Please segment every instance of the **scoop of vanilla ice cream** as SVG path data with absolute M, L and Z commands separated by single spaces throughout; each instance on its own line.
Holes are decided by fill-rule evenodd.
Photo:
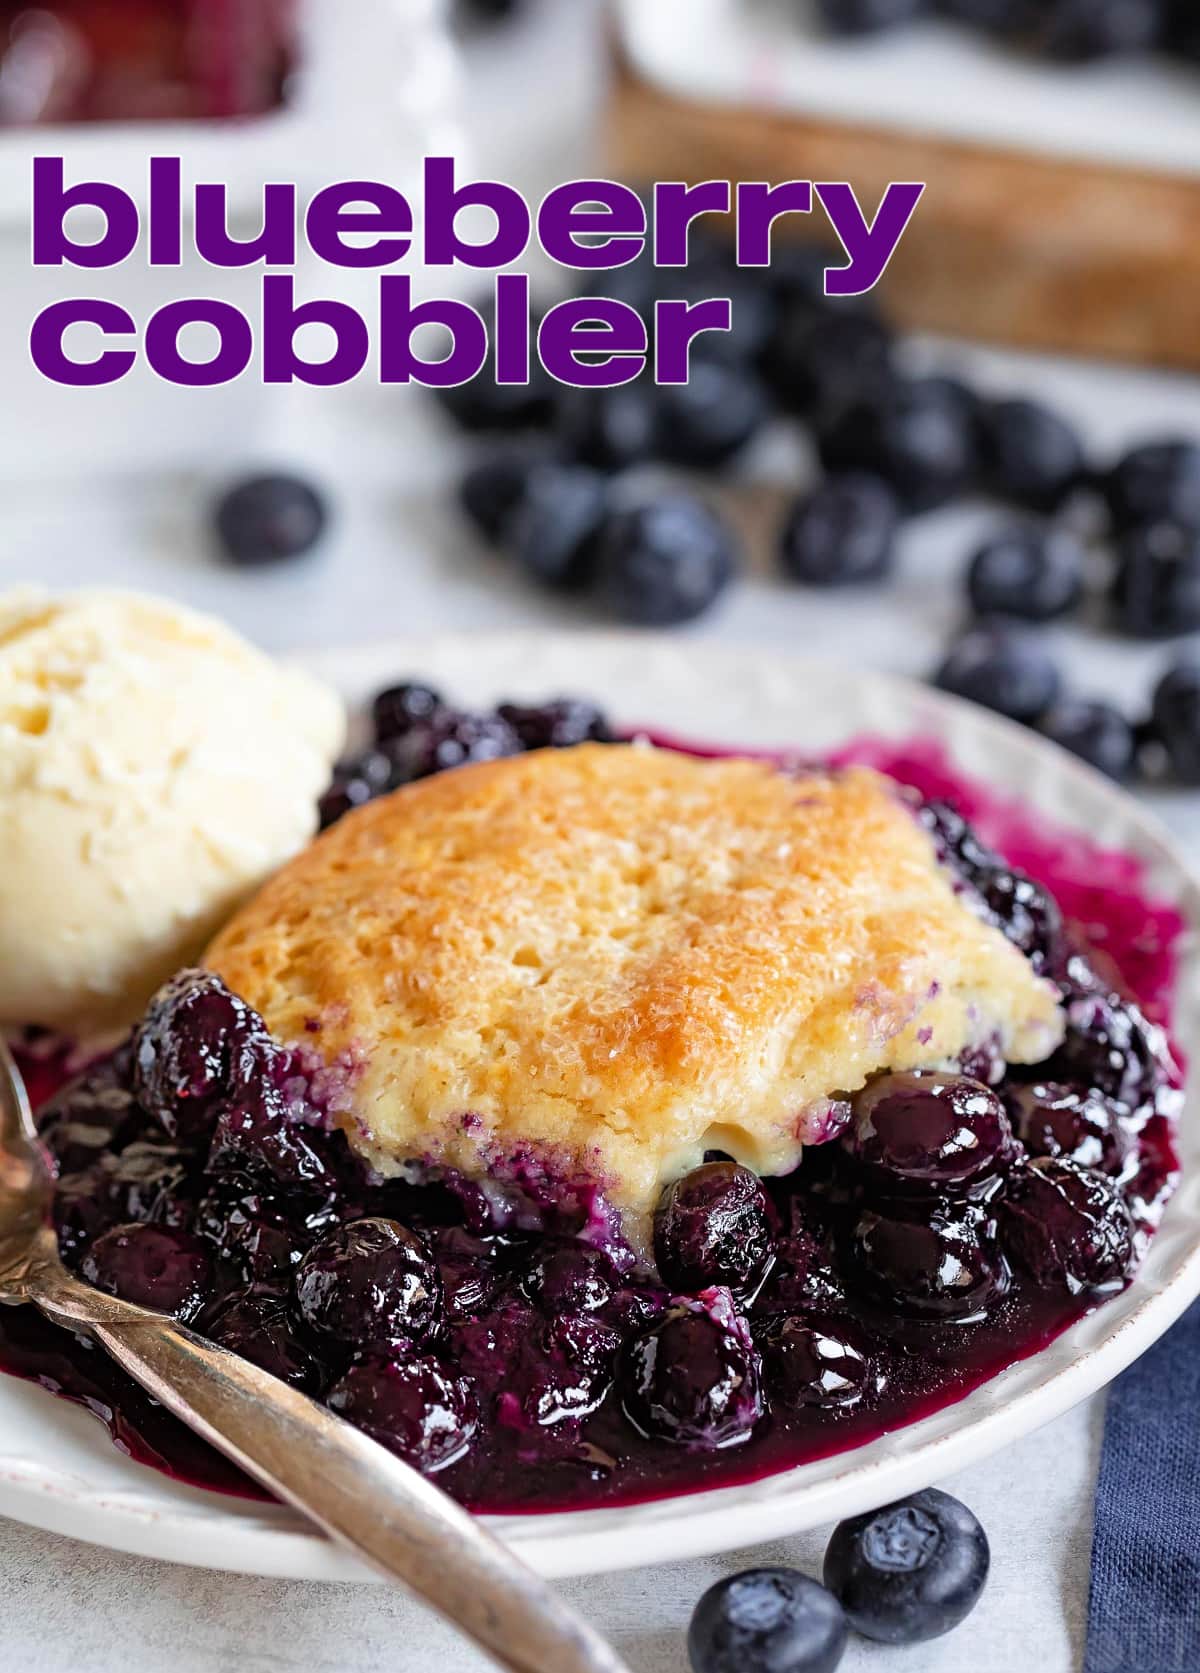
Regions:
M 113 1027 L 135 1017 L 158 982 L 198 953 L 226 917 L 315 832 L 317 799 L 345 737 L 344 713 L 337 696 L 305 675 L 277 664 L 217 621 L 152 597 L 99 591 L 60 596 L 26 588 L 0 597 L 0 1025 L 37 1024 L 79 1036 Z

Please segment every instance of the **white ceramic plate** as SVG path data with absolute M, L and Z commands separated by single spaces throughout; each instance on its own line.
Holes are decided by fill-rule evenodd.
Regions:
M 1165 835 L 1137 803 L 1033 735 L 905 681 L 746 649 L 716 649 L 654 637 L 510 636 L 411 641 L 307 659 L 355 700 L 395 677 L 421 674 L 468 703 L 573 691 L 598 697 L 622 723 L 653 725 L 709 741 L 821 751 L 861 734 L 939 739 L 959 767 L 1100 842 L 1142 855 L 1152 882 L 1200 930 L 1200 888 Z M 1104 1385 L 1150 1345 L 1200 1291 L 1200 1125 L 1188 1114 L 1181 1131 L 1184 1179 L 1138 1278 L 1126 1293 L 1078 1323 L 1040 1354 L 1007 1370 L 953 1407 L 856 1450 L 754 1483 L 627 1508 L 495 1519 L 494 1527 L 531 1564 L 552 1577 L 630 1567 L 751 1545 L 840 1518 L 926 1486 L 1044 1424 Z M 367 1579 L 369 1574 L 287 1510 L 186 1489 L 118 1454 L 94 1419 L 31 1386 L 0 1377 L 0 1514 L 128 1552 L 242 1572 L 316 1579 Z M 1200 937 L 1189 935 L 1177 1019 L 1177 1037 L 1193 1063 L 1200 1063 Z

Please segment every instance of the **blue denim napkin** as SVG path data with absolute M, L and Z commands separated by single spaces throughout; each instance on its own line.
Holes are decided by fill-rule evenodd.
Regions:
M 1085 1673 L 1200 1673 L 1200 1306 L 1198 1302 L 1181 1321 L 1113 1385 L 1109 1398 L 1096 1496 Z

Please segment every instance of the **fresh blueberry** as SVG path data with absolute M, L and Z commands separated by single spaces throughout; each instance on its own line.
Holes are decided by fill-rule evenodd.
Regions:
M 687 383 L 658 388 L 657 451 L 665 460 L 694 470 L 722 466 L 735 457 L 761 429 L 769 414 L 769 404 L 760 377 L 748 367 L 700 358 L 691 368 Z
M 762 282 L 760 275 L 737 267 L 727 245 L 698 244 L 698 228 L 691 233 L 689 262 L 687 268 L 658 268 L 655 282 L 656 300 L 684 301 L 692 304 L 716 297 L 731 300 L 731 323 L 729 332 L 706 330 L 691 343 L 690 362 L 693 373 L 702 361 L 713 360 L 749 368 L 759 364 L 767 349 L 777 324 L 776 298 L 770 286 Z
M 729 585 L 739 564 L 736 540 L 721 518 L 700 500 L 682 493 L 672 493 L 612 516 L 604 530 L 598 560 L 600 583 L 607 605 L 621 621 L 648 626 L 666 626 L 686 622 L 706 612 Z
M 549 587 L 568 590 L 586 585 L 593 577 L 598 543 L 608 510 L 609 490 L 606 476 L 590 467 L 544 461 L 529 473 L 523 498 L 509 522 L 507 534 L 518 562 L 534 580 Z
M 113 1296 L 186 1321 L 194 1318 L 204 1301 L 212 1277 L 208 1252 L 202 1242 L 188 1233 L 159 1225 L 135 1223 L 115 1226 L 97 1238 L 80 1262 L 80 1274 L 88 1284 Z
M 869 1300 L 897 1316 L 927 1321 L 975 1319 L 1007 1292 L 1008 1274 L 997 1242 L 995 1218 L 987 1207 L 942 1199 L 931 1205 L 910 1206 L 899 1202 L 885 1209 L 862 1209 L 850 1235 L 847 1270 Z
M 932 377 L 917 379 L 890 378 L 870 394 L 852 402 L 822 429 L 818 439 L 822 459 L 830 472 L 864 471 L 882 476 L 912 511 L 931 510 L 967 492 L 976 480 L 978 465 L 973 397 L 961 384 L 950 378 Z
M 370 1356 L 352 1365 L 326 1395 L 329 1408 L 425 1474 L 430 1476 L 456 1462 L 466 1453 L 479 1425 L 469 1384 L 430 1358 Z
M 754 1339 L 762 1355 L 767 1384 L 788 1411 L 803 1408 L 843 1411 L 859 1405 L 872 1389 L 874 1376 L 869 1353 L 861 1332 L 849 1320 L 815 1315 L 772 1315 L 755 1326 Z
M 372 702 L 372 723 L 376 742 L 385 743 L 405 735 L 416 728 L 429 725 L 448 710 L 440 693 L 425 683 L 409 681 L 388 687 L 377 693 Z
M 743 1320 L 721 1319 L 708 1310 L 683 1306 L 670 1312 L 659 1324 L 626 1344 L 622 1368 L 623 1406 L 629 1419 L 644 1436 L 687 1447 L 714 1449 L 739 1444 L 748 1439 L 763 1410 L 758 1359 Z
M 1077 539 L 1067 531 L 1028 526 L 1015 527 L 991 537 L 975 552 L 968 569 L 967 586 L 971 605 L 978 616 L 1005 616 L 1041 622 L 1054 619 L 1075 610 L 1082 597 L 1086 555 Z
M 1153 696 L 1152 721 L 1154 734 L 1164 745 L 1173 777 L 1183 785 L 1200 786 L 1200 661 L 1183 661 L 1170 668 L 1157 685 Z
M 1129 1276 L 1133 1261 L 1133 1229 L 1129 1211 L 1112 1181 L 1102 1174 L 1063 1158 L 1040 1157 L 1013 1172 L 1001 1207 L 1004 1247 L 1011 1257 L 1039 1286 L 1080 1294 L 1099 1294 L 1119 1289 Z
M 213 1175 L 237 1174 L 302 1191 L 329 1194 L 336 1181 L 329 1136 L 320 1128 L 294 1118 L 281 1089 L 272 1081 L 260 1077 L 231 1099 L 222 1109 L 216 1123 L 205 1169 Z
M 391 741 L 387 746 L 393 762 L 392 785 L 406 784 L 463 765 L 492 761 L 521 753 L 521 740 L 508 722 L 496 714 L 446 710 L 426 726 L 415 727 L 404 736 Z
M 1006 1096 L 1016 1134 L 1029 1155 L 1062 1158 L 1115 1177 L 1123 1174 L 1130 1156 L 1133 1141 L 1122 1121 L 1124 1107 L 1094 1089 L 1052 1082 L 1039 1081 L 1009 1087 Z
M 445 411 L 461 428 L 472 432 L 513 431 L 542 428 L 550 424 L 554 414 L 556 388 L 534 349 L 530 357 L 530 376 L 528 384 L 498 384 L 490 367 L 462 386 L 437 389 L 436 396 Z
M 1099 700 L 1066 697 L 1061 699 L 1041 718 L 1040 729 L 1046 737 L 1115 780 L 1122 781 L 1132 774 L 1137 754 L 1137 741 L 1134 728 L 1127 718 L 1113 705 Z
M 191 969 L 182 971 L 154 995 L 133 1038 L 133 1088 L 140 1105 L 159 1122 L 170 1136 L 185 1142 L 199 1141 L 211 1132 L 219 1108 L 232 1097 L 242 1094 L 255 1083 L 272 1048 L 263 1020 L 212 972 Z
M 205 1316 L 201 1326 L 204 1335 L 289 1385 L 309 1394 L 319 1393 L 324 1379 L 320 1364 L 296 1338 L 289 1323 L 286 1302 L 280 1295 L 246 1289 L 227 1297 Z
M 422 1238 L 394 1220 L 370 1218 L 346 1223 L 308 1252 L 295 1274 L 294 1291 L 299 1316 L 317 1337 L 360 1350 L 384 1349 L 401 1340 L 427 1341 L 440 1329 L 444 1307 L 440 1273 Z
M 272 475 L 247 479 L 228 490 L 218 504 L 215 515 L 217 534 L 228 560 L 244 567 L 267 565 L 304 554 L 315 546 L 327 527 L 328 510 L 324 499 L 310 483 L 288 475 Z
M 1034 637 L 1016 630 L 994 625 L 971 630 L 954 646 L 935 675 L 935 683 L 944 690 L 1025 724 L 1035 724 L 1059 697 L 1062 679 L 1051 657 Z
M 928 9 L 927 0 L 818 0 L 818 10 L 823 23 L 834 33 L 848 35 L 869 34 L 910 23 L 925 15 Z
M 1145 638 L 1187 634 L 1200 628 L 1200 530 L 1162 522 L 1130 531 L 1120 543 L 1113 593 L 1117 626 L 1127 634 Z
M 497 713 L 515 732 L 525 750 L 571 747 L 586 742 L 608 742 L 613 740 L 614 734 L 606 716 L 598 707 L 584 699 L 565 697 L 537 705 L 499 704 Z
M 977 1519 L 964 1504 L 937 1489 L 929 1489 L 873 1512 L 841 1522 L 835 1529 L 826 1553 L 823 1578 L 827 1587 L 840 1600 L 851 1626 L 864 1637 L 891 1644 L 914 1644 L 940 1637 L 957 1627 L 977 1604 L 987 1580 L 991 1558 L 987 1538 Z
M 901 512 L 892 490 L 879 478 L 858 472 L 827 479 L 794 505 L 785 524 L 780 550 L 785 572 L 804 584 L 822 586 L 868 583 L 883 578 L 891 569 Z
M 984 482 L 995 495 L 1034 510 L 1051 511 L 1061 503 L 1085 475 L 1085 453 L 1077 430 L 1057 412 L 1039 403 L 1021 398 L 981 403 L 977 428 Z
M 657 451 L 659 432 L 658 390 L 653 382 L 644 377 L 633 382 L 607 389 L 565 388 L 559 397 L 556 434 L 567 454 L 581 463 L 605 472 L 618 471 L 653 458 Z
M 1052 0 L 1039 33 L 1040 46 L 1051 56 L 1069 62 L 1083 62 L 1108 56 L 1127 55 L 1151 49 L 1160 43 L 1163 25 L 1162 0 Z
M 793 1569 L 765 1568 L 736 1574 L 717 1583 L 703 1595 L 693 1615 L 688 1634 L 688 1650 L 693 1673 L 833 1673 L 842 1661 L 848 1637 L 846 1617 L 838 1601 L 818 1583 Z
M 937 0 L 937 8 L 940 13 L 956 21 L 968 24 L 999 36 L 1016 36 L 1027 32 L 1038 19 L 1044 0 Z
M 1200 528 L 1200 443 L 1175 437 L 1141 445 L 1128 452 L 1110 471 L 1104 487 L 1114 523 L 1120 531 L 1161 522 L 1174 523 L 1195 529 Z
M 526 451 L 501 450 L 483 456 L 469 466 L 459 485 L 459 502 L 465 514 L 487 542 L 496 545 L 503 540 L 510 520 L 522 501 L 530 473 L 543 457 Z
M 1014 1159 L 1015 1151 L 1009 1117 L 996 1091 L 965 1076 L 941 1073 L 901 1072 L 878 1075 L 854 1098 L 854 1120 L 841 1142 L 848 1152 L 884 1190 L 961 1191 L 991 1179 Z
M 872 309 L 813 305 L 806 299 L 785 313 L 767 361 L 768 375 L 783 407 L 803 418 L 822 418 L 836 407 L 873 388 L 891 376 L 893 341 L 891 330 Z M 830 260 L 827 251 L 821 261 Z
M 749 1169 L 727 1160 L 702 1165 L 668 1187 L 661 1198 L 654 1220 L 654 1252 L 663 1281 L 679 1292 L 694 1292 L 720 1285 L 743 1297 L 752 1295 L 762 1283 L 773 1258 L 773 1212 L 761 1180 Z

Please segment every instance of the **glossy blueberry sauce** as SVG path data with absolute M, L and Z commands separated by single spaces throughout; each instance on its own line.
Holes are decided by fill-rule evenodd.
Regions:
M 371 1432 L 400 1430 L 438 1466 L 437 1482 L 476 1510 L 532 1512 L 633 1502 L 759 1478 L 869 1441 L 948 1406 L 1016 1360 L 1033 1355 L 1120 1285 L 1031 1280 L 1030 1270 L 1097 1272 L 1113 1252 L 1051 1239 L 1027 1271 L 998 1254 L 1006 1186 L 984 1171 L 941 1210 L 919 1188 L 880 1200 L 865 1168 L 850 1133 L 808 1152 L 797 1176 L 758 1187 L 733 1178 L 727 1201 L 719 1163 L 661 1229 L 660 1265 L 694 1288 L 673 1297 L 656 1277 L 619 1272 L 600 1250 L 528 1233 L 496 1232 L 445 1189 L 356 1184 L 339 1199 L 340 1220 L 382 1216 L 414 1229 L 437 1258 L 442 1292 L 408 1330 L 405 1387 L 378 1360 L 328 1338 L 328 1292 L 343 1254 L 328 1241 L 284 1281 L 256 1269 L 251 1308 L 267 1309 L 318 1393 Z M 835 765 L 866 761 L 932 801 L 951 800 L 990 846 L 1048 888 L 1061 905 L 1071 945 L 1152 1017 L 1168 1028 L 1182 916 L 1148 892 L 1139 860 L 1060 829 L 954 773 L 935 744 L 859 741 L 839 753 Z M 0 1367 L 87 1406 L 107 1423 L 116 1446 L 134 1458 L 196 1485 L 255 1496 L 258 1490 L 127 1380 L 101 1353 L 24 1309 L 0 1309 Z M 1120 1188 L 1143 1248 L 1176 1179 L 1170 1068 L 1155 1069 L 1157 1094 L 1119 1126 Z M 966 1302 L 922 1289 L 918 1305 L 891 1306 L 886 1280 L 872 1290 L 854 1278 L 855 1253 L 866 1249 L 879 1274 L 913 1262 L 934 1236 L 960 1265 Z M 69 1063 L 35 1044 L 23 1061 L 37 1105 L 67 1079 Z M 1072 1163 L 1039 1162 L 1025 1186 L 1046 1195 Z M 1023 1092 L 1016 1077 L 974 1097 L 1016 1110 Z M 374 1231 L 371 1259 L 420 1259 Z M 214 1313 L 200 1313 L 197 1327 L 219 1334 L 223 1292 L 218 1278 Z M 713 1208 L 713 1236 L 696 1234 L 695 1203 Z M 1131 1236 L 1129 1216 L 1108 1194 L 1118 1238 Z M 201 1183 L 180 1186 L 188 1226 Z M 705 1262 L 728 1288 L 703 1290 Z M 436 1407 L 437 1437 L 420 1433 L 424 1415 Z M 236 1292 L 244 1331 L 247 1290 Z M 173 1211 L 146 1211 L 170 1226 Z

